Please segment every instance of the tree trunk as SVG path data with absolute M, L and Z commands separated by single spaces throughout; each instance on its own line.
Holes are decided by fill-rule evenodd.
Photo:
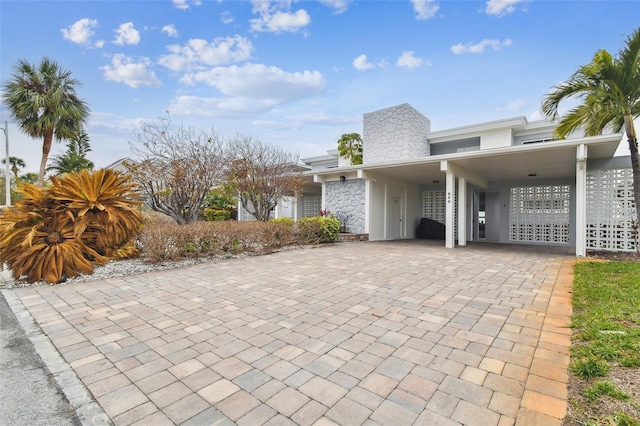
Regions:
M 44 187 L 44 178 L 46 170 L 46 165 L 48 160 L 48 156 L 50 152 L 52 146 L 53 138 L 53 130 L 45 132 L 44 139 L 42 149 L 42 155 L 39 172 L 38 181 L 37 183 L 39 187 Z
M 632 116 L 631 114 L 625 114 L 624 119 L 625 127 L 625 131 L 627 135 L 631 158 L 633 181 L 634 198 L 636 215 L 635 223 L 636 241 L 638 241 L 638 236 L 637 234 L 640 230 L 637 225 L 640 225 L 640 155 L 638 149 L 638 143 Z M 636 251 L 640 251 L 640 247 L 636 247 Z
M 638 151 L 637 144 L 637 138 L 633 137 L 628 139 L 628 142 L 631 150 L 631 159 L 633 178 L 634 193 L 634 197 L 636 216 L 636 226 L 640 221 L 640 155 Z M 631 149 L 632 145 L 636 149 Z

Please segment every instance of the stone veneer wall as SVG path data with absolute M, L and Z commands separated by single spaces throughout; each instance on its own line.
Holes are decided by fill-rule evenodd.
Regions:
M 363 163 L 366 164 L 392 160 L 404 160 L 424 157 L 430 155 L 430 149 L 427 134 L 430 130 L 430 120 L 408 104 L 404 104 L 397 106 L 363 114 Z
M 348 231 L 352 233 L 365 233 L 365 181 L 362 179 L 353 179 L 353 180 L 325 182 L 325 207 L 330 213 L 334 213 L 339 217 L 342 215 L 348 215 L 349 219 L 347 222 Z

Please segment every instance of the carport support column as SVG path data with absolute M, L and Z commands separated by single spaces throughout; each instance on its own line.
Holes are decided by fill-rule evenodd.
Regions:
M 582 144 L 577 147 L 576 176 L 576 226 L 575 234 L 576 236 L 576 257 L 586 257 L 586 191 L 586 185 L 587 167 L 586 163 L 587 157 L 587 146 Z
M 462 177 L 458 177 L 458 222 L 457 226 L 458 232 L 458 246 L 466 246 L 466 228 L 467 230 L 466 222 L 467 186 L 466 179 Z
M 454 231 L 455 227 L 455 205 L 454 201 L 456 196 L 455 192 L 455 181 L 456 177 L 454 173 L 450 171 L 446 171 L 446 190 L 445 223 L 445 248 L 455 248 L 455 235 Z
M 486 180 L 473 172 L 454 164 L 447 160 L 443 160 L 440 164 L 440 170 L 446 174 L 446 194 L 445 217 L 445 248 L 455 248 L 455 228 L 457 225 L 458 235 L 458 241 L 460 245 L 466 245 L 466 213 L 467 181 L 481 188 L 485 188 L 489 185 Z M 455 223 L 455 216 L 456 184 L 455 186 L 456 177 L 458 178 L 460 195 L 458 199 L 459 207 L 458 213 L 459 215 L 458 223 Z
M 321 210 L 326 210 L 326 185 L 323 177 L 318 175 L 314 175 L 313 178 L 313 182 L 316 183 L 320 183 L 321 185 Z M 320 213 L 315 213 L 318 214 Z

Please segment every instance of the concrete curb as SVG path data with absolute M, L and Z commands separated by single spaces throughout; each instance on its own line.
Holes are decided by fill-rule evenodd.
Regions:
M 4 297 L 26 335 L 33 345 L 36 351 L 75 411 L 82 424 L 86 426 L 108 426 L 113 424 L 102 408 L 96 401 L 68 363 L 62 357 L 52 343 L 39 326 L 14 292 L 6 290 L 1 290 Z

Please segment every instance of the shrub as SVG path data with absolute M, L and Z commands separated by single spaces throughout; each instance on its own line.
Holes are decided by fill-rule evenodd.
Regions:
M 292 227 L 294 226 L 295 222 L 292 218 L 288 218 L 284 217 L 285 218 L 280 218 L 272 219 L 271 222 L 274 223 L 281 223 L 286 224 Z
M 220 222 L 209 222 L 201 221 L 179 226 L 174 222 L 169 224 L 161 218 L 151 218 L 146 220 L 139 238 L 139 244 L 142 249 L 142 256 L 146 261 L 153 262 L 171 261 L 186 258 L 192 258 L 239 254 L 237 253 L 258 254 L 269 253 L 286 246 L 296 244 L 293 224 L 282 221 L 258 222 L 259 221 L 243 222 L 230 221 Z
M 265 245 L 265 249 L 269 251 L 280 249 L 280 248 L 296 244 L 296 239 L 294 231 L 294 223 L 293 219 L 287 218 L 282 218 L 278 219 L 275 219 L 271 221 L 262 229 L 261 238 Z
M 340 228 L 340 223 L 335 217 L 325 217 L 318 216 L 314 217 L 306 217 L 297 222 L 297 228 L 298 240 L 302 243 L 307 244 L 328 243 L 333 242 L 337 239 Z
M 214 208 L 205 208 L 202 213 L 203 217 L 206 221 L 227 221 L 231 219 L 231 213 L 229 210 L 225 210 Z
M 109 259 L 136 255 L 137 251 L 132 244 L 132 238 L 140 229 L 141 217 L 133 188 L 127 177 L 112 170 L 102 169 L 92 173 L 84 170 L 78 173 L 67 174 L 60 178 L 52 177 L 52 185 L 48 188 L 41 188 L 28 184 L 22 188 L 23 199 L 0 214 L 0 262 L 7 263 L 15 280 L 25 275 L 30 283 L 43 280 L 49 283 L 57 283 L 67 277 L 74 277 L 81 273 L 92 274 L 94 264 L 102 263 Z

